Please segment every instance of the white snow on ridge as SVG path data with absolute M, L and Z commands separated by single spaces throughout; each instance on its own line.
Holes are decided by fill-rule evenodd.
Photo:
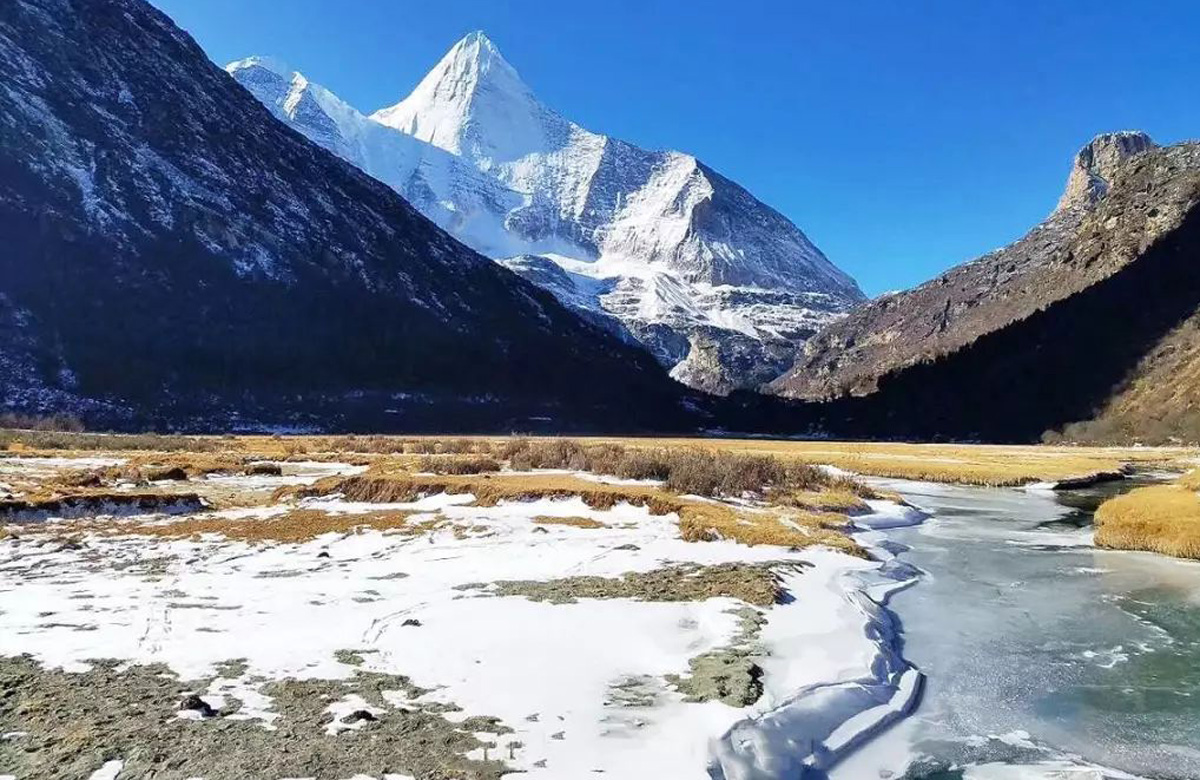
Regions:
M 694 334 L 716 342 L 731 339 L 740 349 L 763 352 L 750 360 L 722 356 L 726 386 L 754 386 L 789 358 L 808 335 L 864 298 L 852 279 L 829 262 L 793 223 L 693 157 L 675 151 L 648 151 L 578 126 L 543 105 L 485 34 L 476 32 L 459 41 L 404 100 L 367 117 L 276 60 L 254 57 L 229 64 L 227 70 L 283 121 L 398 191 L 424 214 L 475 250 L 498 260 L 520 256 L 544 256 L 574 275 L 547 288 L 568 306 L 619 320 L 669 368 L 687 358 Z M 581 277 L 607 283 L 599 295 L 589 283 L 574 288 L 568 283 Z M 526 275 L 520 265 L 508 266 L 538 284 L 540 274 Z

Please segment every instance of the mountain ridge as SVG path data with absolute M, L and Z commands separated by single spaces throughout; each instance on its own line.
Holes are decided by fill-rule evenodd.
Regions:
M 901 432 L 906 436 L 1025 440 L 1064 430 L 1103 439 L 1096 431 L 1121 431 L 1119 440 L 1200 436 L 1200 409 L 1177 400 L 1200 388 L 1168 382 L 1172 394 L 1155 394 L 1146 377 L 1194 373 L 1182 355 L 1194 353 L 1189 324 L 1200 304 L 1200 265 L 1194 262 L 1200 243 L 1200 142 L 1157 146 L 1143 133 L 1125 131 L 1096 136 L 1075 155 L 1063 196 L 1050 216 L 1014 243 L 953 268 L 911 290 L 877 299 L 812 338 L 795 366 L 769 388 L 785 397 L 832 402 L 876 424 L 873 435 Z
M 77 411 L 102 425 L 225 428 L 244 424 L 389 429 L 598 428 L 617 418 L 652 427 L 684 424 L 679 389 L 648 356 L 567 312 L 553 297 L 458 243 L 386 186 L 287 127 L 210 61 L 187 35 L 143 0 L 32 0 L 0 6 L 0 224 L 10 244 L 0 260 L 0 332 L 0 365 L 14 370 L 0 378 L 0 394 L 6 406 L 23 411 Z M 645 399 L 647 413 L 626 403 L 629 392 Z
M 672 151 L 648 152 L 614 138 L 586 130 L 543 105 L 485 34 L 472 33 L 455 44 L 407 98 L 366 118 L 454 158 L 441 179 L 416 182 L 364 154 L 324 144 L 399 191 L 436 222 L 473 247 L 496 260 L 537 256 L 559 265 L 581 288 L 548 287 L 568 306 L 589 308 L 594 318 L 613 318 L 612 328 L 632 335 L 680 380 L 713 393 L 755 387 L 784 371 L 805 338 L 864 298 L 852 279 L 834 267 L 792 222 L 692 156 Z M 230 73 L 265 102 L 280 103 L 279 94 L 263 94 L 245 60 L 229 65 Z M 285 112 L 279 117 L 322 144 L 322 127 Z M 525 273 L 529 263 L 505 262 L 516 272 Z M 471 200 L 467 193 L 489 191 L 487 198 Z M 534 283 L 546 276 L 531 272 Z

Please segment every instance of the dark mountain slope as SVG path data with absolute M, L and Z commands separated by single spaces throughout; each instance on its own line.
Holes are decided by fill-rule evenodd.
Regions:
M 1063 200 L 1053 216 L 1015 244 L 954 269 L 912 291 L 880 299 L 818 335 L 794 369 L 771 386 L 783 395 L 804 398 L 846 398 L 829 406 L 828 426 L 836 430 L 867 435 L 1027 440 L 1072 422 L 1090 419 L 1139 381 L 1143 372 L 1168 361 L 1153 357 L 1172 334 L 1184 333 L 1200 302 L 1200 143 L 1155 148 L 1143 134 L 1101 135 L 1080 153 Z M 1125 426 L 1129 435 L 1146 435 L 1151 425 L 1147 419 Z M 1168 349 L 1178 370 L 1179 349 Z
M 0 331 L 14 334 L 0 345 L 0 402 L 11 409 L 72 408 L 110 424 L 196 423 L 222 428 L 232 419 L 345 426 L 466 428 L 547 425 L 561 427 L 669 428 L 683 423 L 678 390 L 650 357 L 575 317 L 545 293 L 455 242 L 385 186 L 288 129 L 208 59 L 193 41 L 143 0 L 18 0 L 0 4 L 0 233 L 6 241 L 0 259 Z

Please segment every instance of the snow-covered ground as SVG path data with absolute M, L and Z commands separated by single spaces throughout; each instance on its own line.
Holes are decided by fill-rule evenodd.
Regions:
M 680 540 L 675 517 L 624 504 L 599 512 L 577 499 L 503 503 L 494 507 L 470 506 L 471 496 L 436 495 L 408 504 L 354 504 L 331 498 L 304 501 L 305 508 L 356 514 L 383 508 L 411 511 L 410 526 L 437 517 L 443 524 L 422 534 L 376 531 L 324 535 L 300 544 L 250 544 L 217 537 L 175 539 L 84 533 L 81 545 L 41 545 L 0 539 L 0 657 L 29 653 L 46 667 L 85 671 L 93 658 L 116 658 L 132 664 L 164 663 L 182 679 L 214 678 L 201 696 L 216 709 L 232 696 L 243 705 L 232 717 L 275 728 L 280 714 L 261 686 L 272 679 L 348 679 L 361 670 L 404 675 L 427 692 L 410 701 L 401 690 L 387 694 L 393 706 L 439 702 L 461 707 L 446 718 L 495 717 L 510 729 L 493 755 L 532 777 L 705 778 L 791 778 L 801 767 L 826 767 L 916 704 L 922 677 L 903 660 L 886 597 L 913 581 L 913 574 L 879 545 L 875 562 L 820 548 L 798 551 L 724 541 L 696 543 Z M 728 597 L 679 602 L 596 597 L 563 604 L 495 593 L 491 583 L 649 572 L 674 564 L 711 564 L 775 562 L 786 597 L 761 611 L 765 621 L 755 640 L 764 693 L 750 706 L 687 701 L 668 676 L 689 674 L 689 660 L 735 643 L 744 602 Z M 875 502 L 859 525 L 886 527 L 919 520 L 919 515 L 889 502 Z M 345 720 L 355 710 L 374 711 L 358 698 L 331 703 L 330 734 L 360 727 Z M 602 527 L 530 522 L 536 517 L 587 518 Z M 262 518 L 280 510 L 266 507 L 233 511 Z M 262 490 L 271 477 L 242 478 L 250 490 Z M 867 530 L 863 542 L 883 542 L 883 531 Z M 232 659 L 243 659 L 236 671 L 223 671 Z M 101 769 L 122 778 L 114 763 Z

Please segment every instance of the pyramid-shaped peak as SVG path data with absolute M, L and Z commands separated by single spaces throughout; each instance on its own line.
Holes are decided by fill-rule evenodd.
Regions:
M 474 31 L 456 42 L 406 99 L 371 116 L 374 120 L 457 154 L 465 154 L 478 161 L 496 162 L 515 159 L 531 151 L 540 150 L 544 144 L 546 112 L 516 71 L 503 57 L 492 41 L 481 31 Z
M 497 47 L 483 31 L 473 31 L 465 36 L 452 46 L 442 59 L 427 76 L 423 84 L 436 75 L 440 81 L 448 77 L 457 80 L 479 81 L 491 77 L 510 82 L 506 86 L 511 89 L 518 84 L 522 92 L 527 90 L 515 70 L 504 58 Z
M 480 52 L 493 56 L 502 58 L 498 49 L 484 31 L 480 30 L 476 30 L 469 33 L 462 38 L 453 48 L 474 49 Z

